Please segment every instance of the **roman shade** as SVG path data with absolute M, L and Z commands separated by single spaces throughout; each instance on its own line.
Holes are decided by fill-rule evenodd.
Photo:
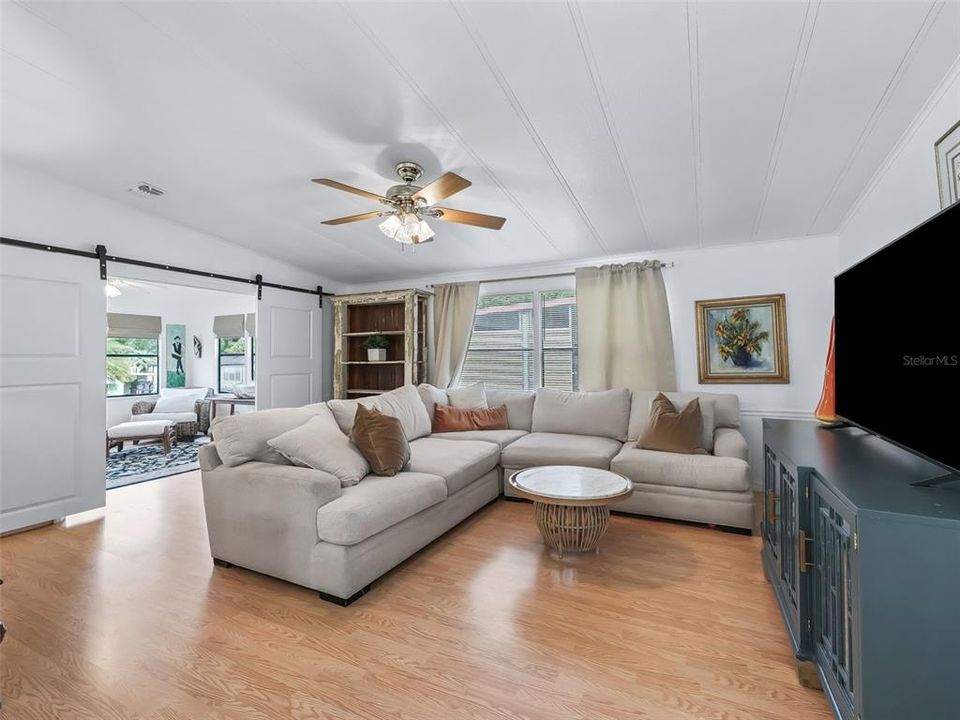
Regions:
M 124 337 L 147 338 L 158 338 L 161 333 L 162 321 L 161 317 L 154 316 L 118 313 L 107 313 L 107 336 L 115 338 Z
M 256 313 L 246 313 L 245 329 L 247 334 L 252 337 L 255 337 L 256 333 Z
M 243 337 L 245 334 L 245 316 L 242 314 L 233 315 L 215 316 L 214 319 L 213 329 L 214 335 L 220 338 L 232 338 Z

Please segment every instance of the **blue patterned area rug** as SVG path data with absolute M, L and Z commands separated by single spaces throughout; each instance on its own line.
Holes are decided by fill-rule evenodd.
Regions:
M 150 443 L 138 445 L 126 442 L 123 450 L 112 449 L 106 463 L 106 489 L 112 489 L 191 471 L 199 468 L 198 456 L 199 448 L 210 441 L 210 437 L 201 435 L 191 440 L 182 440 L 173 445 L 169 454 L 164 454 L 160 443 Z

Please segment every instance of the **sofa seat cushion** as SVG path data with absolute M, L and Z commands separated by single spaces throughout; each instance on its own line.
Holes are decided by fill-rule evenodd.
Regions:
M 161 412 L 157 413 L 140 414 L 131 416 L 130 422 L 172 421 L 173 423 L 195 422 L 199 421 L 195 412 Z
M 739 458 L 721 457 L 699 454 L 682 454 L 642 449 L 627 444 L 612 460 L 610 469 L 637 483 L 672 486 L 716 491 L 735 492 L 749 491 L 751 487 L 748 464 Z
M 436 439 L 466 441 L 483 441 L 497 444 L 502 449 L 513 442 L 528 434 L 525 430 L 507 429 L 505 430 L 480 430 L 453 432 L 433 433 L 430 437 Z
M 486 393 L 488 405 L 493 408 L 505 404 L 507 411 L 509 428 L 529 432 L 532 428 L 532 421 L 535 399 L 535 391 L 522 391 L 487 388 Z
M 446 499 L 447 495 L 446 483 L 441 476 L 405 471 L 393 476 L 381 476 L 369 475 L 357 485 L 343 489 L 339 498 L 320 507 L 317 512 L 317 531 L 320 541 L 346 546 L 354 545 Z
M 611 460 L 619 451 L 622 446 L 621 442 L 605 437 L 552 433 L 543 433 L 535 432 L 527 435 L 508 445 L 501 453 L 501 463 L 504 467 L 519 468 L 548 465 L 572 465 L 607 469 Z
M 418 439 L 410 443 L 411 459 L 408 467 L 409 471 L 437 475 L 445 479 L 448 495 L 453 495 L 496 467 L 500 458 L 500 449 L 497 444 L 479 441 L 457 441 L 430 437 Z

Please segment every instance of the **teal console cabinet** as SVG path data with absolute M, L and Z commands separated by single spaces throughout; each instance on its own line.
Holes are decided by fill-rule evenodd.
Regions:
M 911 483 L 943 473 L 941 468 L 856 428 L 824 429 L 812 422 L 765 419 L 763 423 L 764 456 L 763 477 L 762 561 L 784 619 L 797 660 L 799 680 L 806 685 L 822 687 L 838 720 L 960 720 L 960 485 L 932 488 L 916 487 Z

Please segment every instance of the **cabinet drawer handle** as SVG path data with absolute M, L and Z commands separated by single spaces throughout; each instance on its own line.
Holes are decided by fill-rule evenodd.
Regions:
M 801 530 L 798 536 L 798 559 L 799 571 L 804 574 L 809 568 L 813 566 L 812 562 L 808 561 L 807 556 L 807 544 L 809 539 L 806 535 L 805 531 Z

